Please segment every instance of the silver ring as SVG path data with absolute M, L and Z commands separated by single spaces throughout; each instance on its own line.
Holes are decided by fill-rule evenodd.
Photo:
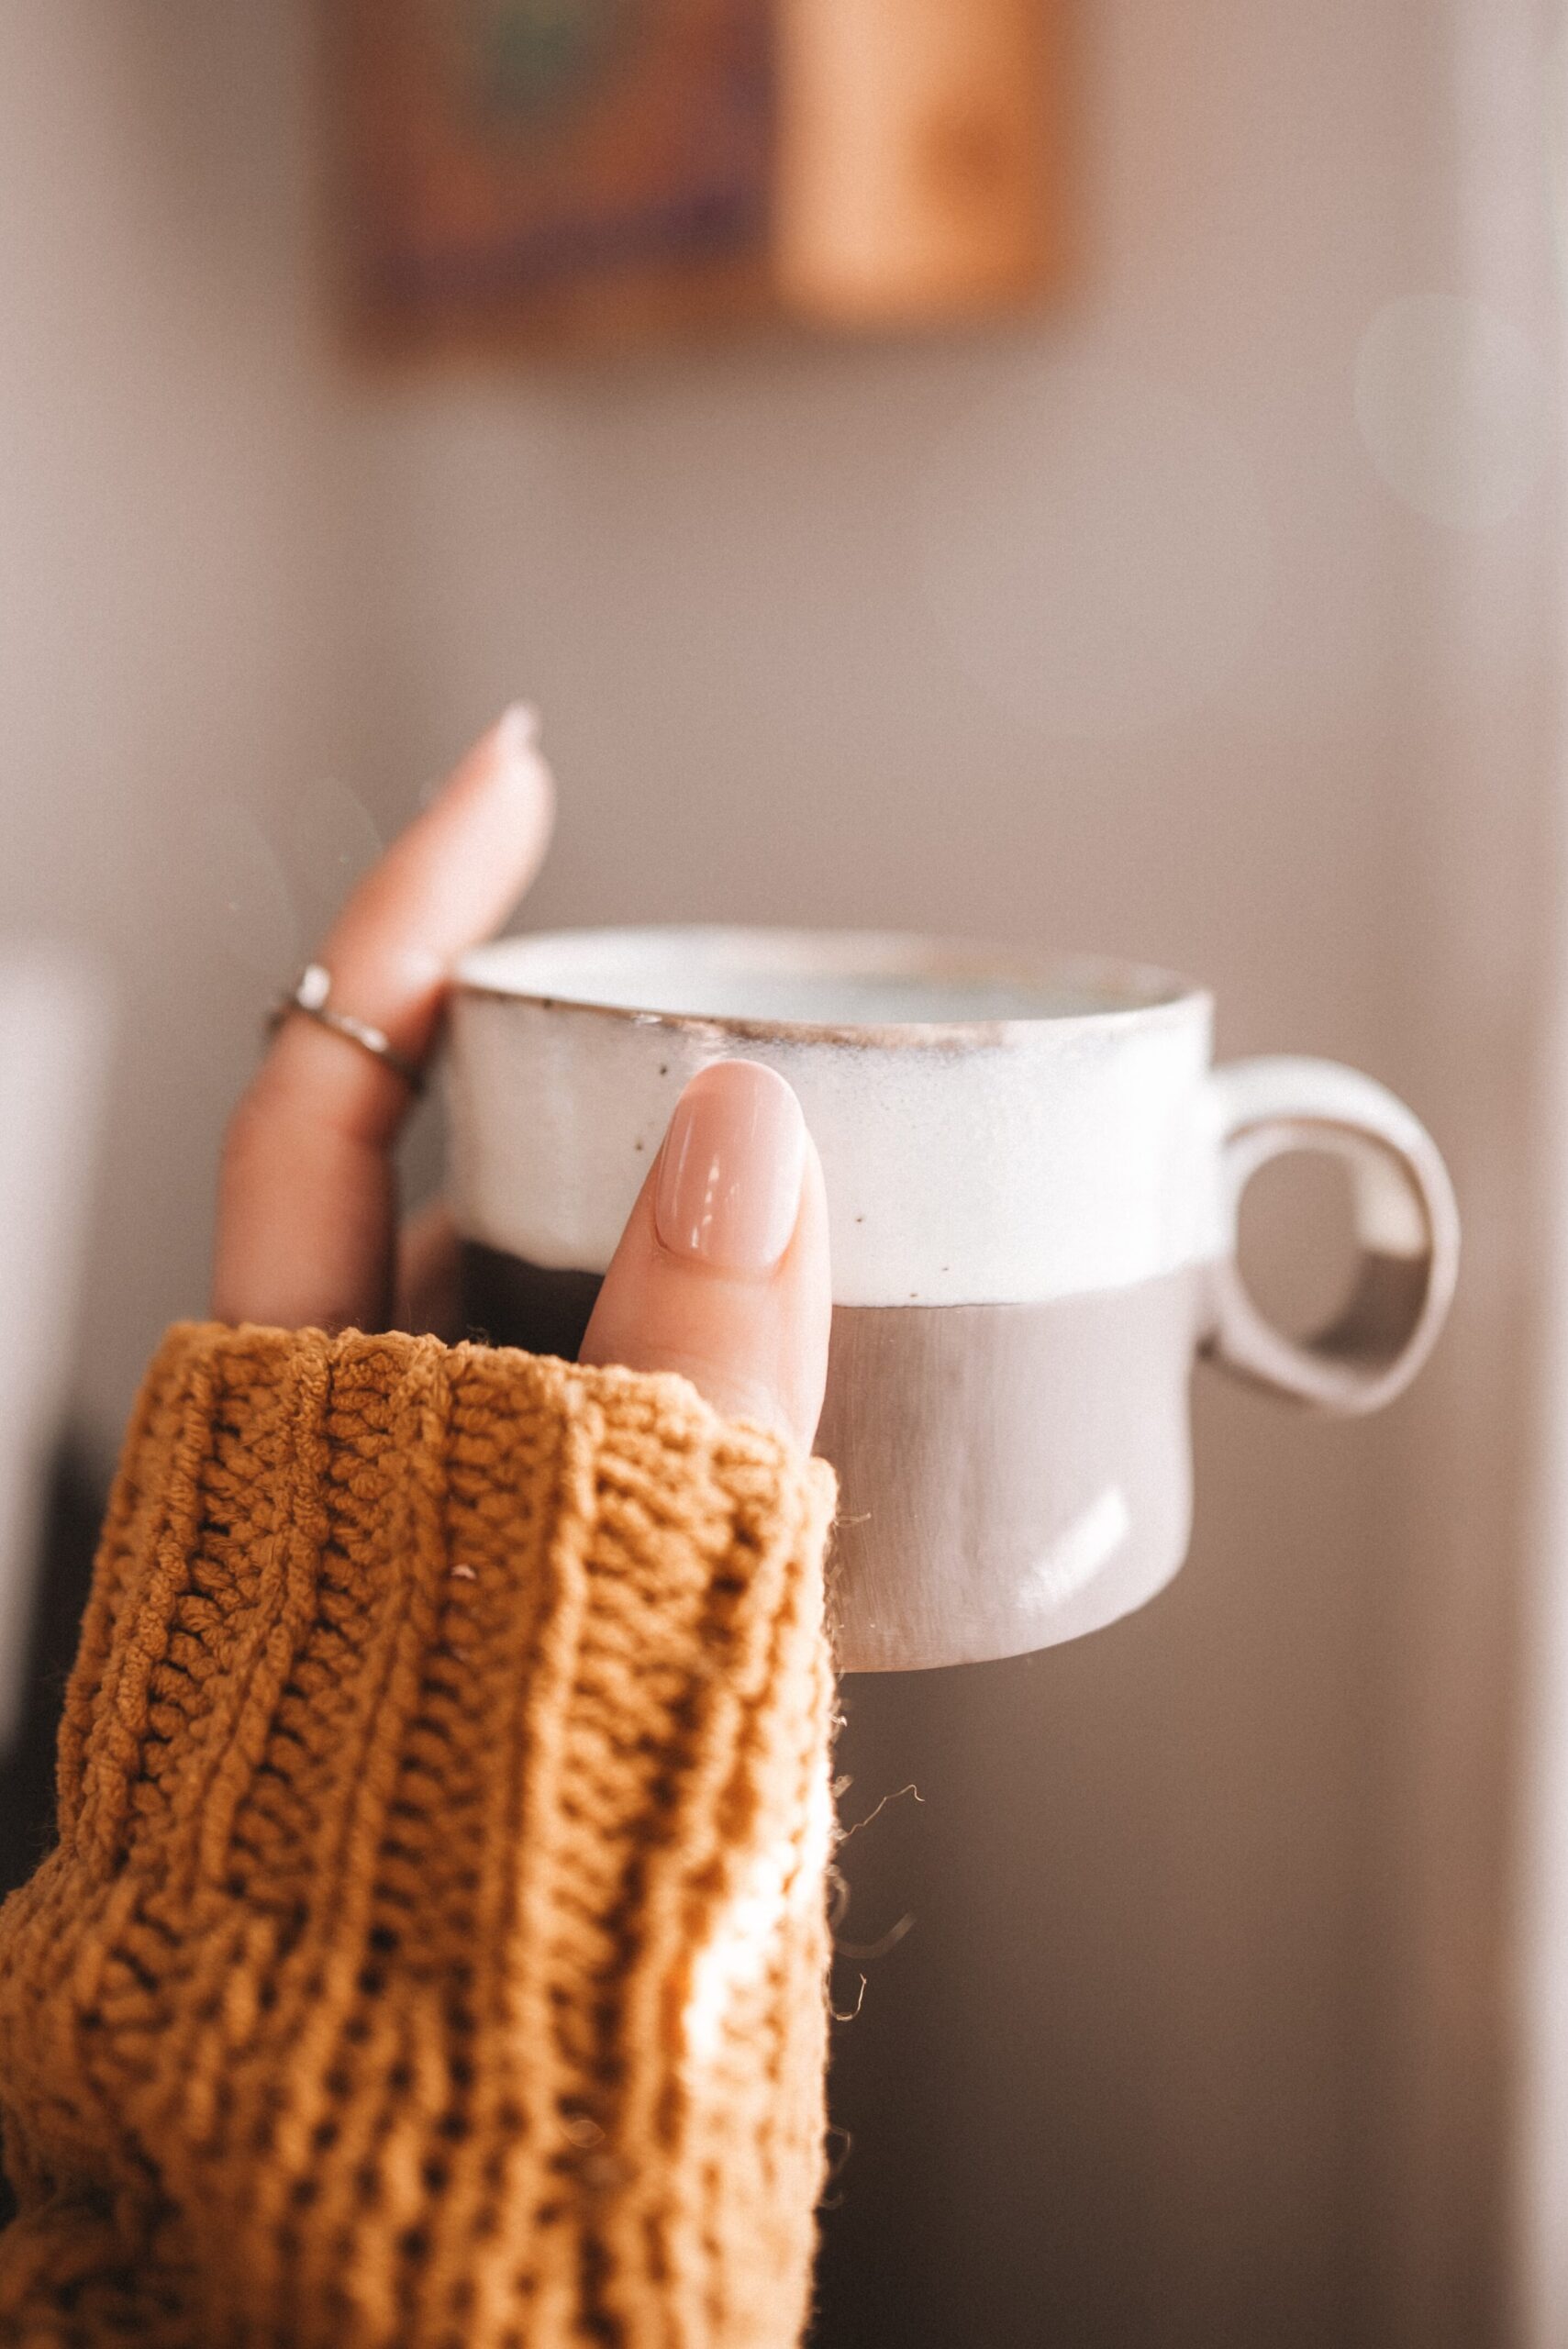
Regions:
M 268 1019 L 269 1031 L 274 1030 L 295 1011 L 302 1012 L 321 1026 L 362 1049 L 395 1074 L 417 1096 L 424 1091 L 424 1076 L 417 1065 L 394 1046 L 382 1030 L 351 1015 L 330 1008 L 331 976 L 326 966 L 314 962 L 305 967 L 294 987 L 278 1001 Z

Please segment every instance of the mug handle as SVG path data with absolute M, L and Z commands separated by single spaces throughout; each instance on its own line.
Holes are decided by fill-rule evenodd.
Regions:
M 1376 1081 L 1341 1065 L 1311 1059 L 1267 1058 L 1229 1064 L 1213 1074 L 1218 1111 L 1220 1205 L 1228 1250 L 1215 1268 L 1213 1319 L 1204 1351 L 1240 1379 L 1314 1408 L 1351 1416 L 1370 1413 L 1395 1400 L 1416 1377 L 1437 1342 L 1454 1295 L 1460 1254 L 1460 1219 L 1452 1185 L 1437 1146 L 1413 1112 Z M 1360 1264 L 1347 1306 L 1325 1329 L 1306 1339 L 1291 1338 L 1264 1319 L 1247 1291 L 1236 1254 L 1237 1217 L 1246 1184 L 1264 1163 L 1296 1149 L 1340 1157 L 1351 1168 Z

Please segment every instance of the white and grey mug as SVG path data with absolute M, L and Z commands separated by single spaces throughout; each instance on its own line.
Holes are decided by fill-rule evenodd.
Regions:
M 1287 1058 L 1211 1067 L 1212 1000 L 1200 986 L 1139 965 L 1050 960 L 914 936 L 703 929 L 569 932 L 502 941 L 466 958 L 454 1000 L 450 1074 L 455 1190 L 469 1321 L 495 1341 L 573 1356 L 624 1223 L 684 1084 L 716 1058 L 748 1057 L 773 1065 L 795 1088 L 822 1158 L 828 1197 L 835 1308 L 821 1448 L 841 1480 L 831 1580 L 837 1657 L 845 1670 L 914 1668 L 1023 1653 L 1102 1627 L 1151 1598 L 1183 1563 L 1191 1524 L 1190 1368 L 1198 1353 L 1291 1399 L 1339 1412 L 1365 1413 L 1396 1397 L 1429 1354 L 1447 1313 L 1458 1268 L 1459 1218 L 1441 1157 L 1416 1117 L 1373 1080 L 1329 1063 Z M 1252 1303 L 1236 1266 L 1237 1207 L 1249 1176 L 1268 1159 L 1295 1149 L 1333 1152 L 1350 1163 L 1361 1256 L 1351 1297 L 1333 1324 L 1306 1341 L 1274 1330 Z

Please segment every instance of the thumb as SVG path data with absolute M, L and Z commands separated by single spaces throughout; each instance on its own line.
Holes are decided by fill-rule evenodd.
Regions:
M 609 1267 L 581 1349 L 584 1362 L 684 1374 L 720 1413 L 769 1425 L 808 1450 L 819 1417 L 827 1370 L 830 1294 L 826 1206 L 820 1165 L 795 1096 L 783 1077 L 755 1062 L 729 1061 L 710 1065 L 688 1084 Z

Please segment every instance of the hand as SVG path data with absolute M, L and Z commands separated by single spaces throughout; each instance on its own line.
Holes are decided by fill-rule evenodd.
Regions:
M 609 1269 L 582 1350 L 584 1361 L 684 1373 L 719 1411 L 773 1426 L 810 1447 L 825 1383 L 829 1306 L 827 1224 L 820 1167 L 794 1093 L 773 1072 L 747 1062 L 722 1062 L 702 1072 L 684 1092 Z M 445 1214 L 421 1218 L 399 1235 L 393 1150 L 411 1090 L 393 1068 L 305 1016 L 286 1018 L 230 1123 L 223 1154 L 212 1311 L 217 1319 L 291 1327 L 439 1327 L 455 1335 L 455 1247 Z M 537 874 L 548 848 L 555 796 L 528 710 L 517 707 L 500 718 L 354 893 L 322 949 L 335 1005 L 381 1029 L 402 1056 L 422 1067 L 433 1052 L 452 968 L 464 952 L 497 929 Z

